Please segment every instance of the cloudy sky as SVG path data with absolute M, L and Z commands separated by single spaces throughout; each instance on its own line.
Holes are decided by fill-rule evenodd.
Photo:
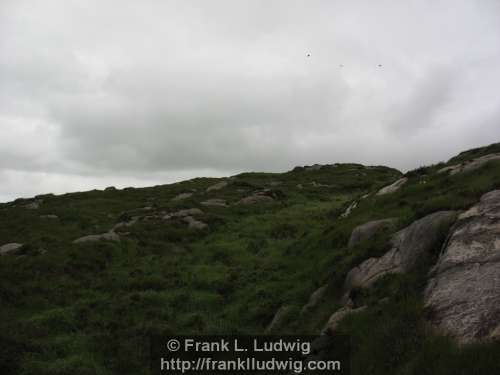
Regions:
M 446 159 L 461 150 L 500 141 L 500 1 L 496 0 L 391 0 L 175 0 L 59 0 L 0 0 L 0 202 L 40 193 L 76 191 L 109 186 L 147 186 L 199 176 L 223 176 L 245 171 L 285 171 L 296 165 L 352 161 L 368 164 L 385 164 L 405 170 Z

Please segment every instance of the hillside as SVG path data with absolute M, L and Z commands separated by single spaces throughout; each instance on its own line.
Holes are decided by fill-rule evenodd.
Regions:
M 108 189 L 61 195 L 46 195 L 0 204 L 0 374 L 148 374 L 148 339 L 151 334 L 297 333 L 320 334 L 348 333 L 353 339 L 353 374 L 500 374 L 500 347 L 493 334 L 500 321 L 500 310 L 491 309 L 489 301 L 500 301 L 500 285 L 488 283 L 498 271 L 497 253 L 475 263 L 494 265 L 484 271 L 484 284 L 477 286 L 469 273 L 462 277 L 484 294 L 483 303 L 474 303 L 474 295 L 457 296 L 476 306 L 466 318 L 486 316 L 479 327 L 449 323 L 449 317 L 463 314 L 450 309 L 462 276 L 450 284 L 446 307 L 439 286 L 450 279 L 439 279 L 476 243 L 490 244 L 489 252 L 498 253 L 498 221 L 500 217 L 500 197 L 485 194 L 500 189 L 500 143 L 462 153 L 447 162 L 403 173 L 389 167 L 339 164 L 298 167 L 286 173 L 245 173 L 224 179 L 200 178 L 178 183 L 147 188 Z M 489 219 L 487 230 L 464 240 L 454 237 L 454 231 L 467 231 L 470 221 Z M 459 247 L 462 252 L 455 256 L 447 255 Z M 388 253 L 398 257 L 388 260 Z

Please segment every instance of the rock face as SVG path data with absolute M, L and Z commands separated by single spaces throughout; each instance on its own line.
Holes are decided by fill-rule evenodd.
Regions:
M 23 246 L 23 244 L 17 243 L 9 243 L 2 246 L 0 246 L 0 256 L 6 255 L 10 253 L 14 253 L 21 249 Z
M 228 182 L 226 181 L 222 181 L 220 182 L 210 186 L 205 190 L 208 192 L 213 191 L 220 190 L 228 186 Z
M 386 219 L 371 221 L 356 227 L 352 232 L 348 245 L 351 248 L 364 241 L 368 240 L 372 238 L 379 232 L 385 229 L 391 228 L 395 224 L 396 220 L 394 217 Z
M 102 240 L 112 241 L 119 242 L 120 240 L 120 236 L 114 232 L 110 231 L 102 234 L 90 235 L 86 235 L 88 236 L 81 237 L 73 241 L 73 243 L 79 243 L 96 242 Z
M 407 227 L 396 233 L 391 240 L 392 248 L 386 254 L 379 258 L 370 258 L 351 270 L 346 277 L 344 288 L 347 293 L 354 288 L 359 287 L 363 288 L 371 286 L 376 281 L 387 274 L 394 273 L 398 273 L 410 271 L 416 264 L 418 260 L 429 255 L 440 243 L 444 235 L 456 219 L 458 213 L 455 211 L 441 211 L 429 215 L 416 221 Z
M 443 168 L 438 171 L 438 173 L 448 173 L 451 175 L 453 175 L 464 172 L 469 172 L 478 169 L 490 161 L 500 160 L 500 153 L 496 153 L 494 154 L 490 154 L 486 155 L 458 164 Z
M 408 180 L 408 178 L 404 177 L 403 177 L 392 184 L 384 187 L 377 192 L 376 195 L 378 196 L 393 193 L 400 189 Z
M 461 343 L 467 343 L 495 338 L 499 338 L 500 328 L 500 190 L 496 190 L 486 194 L 481 198 L 480 202 L 461 215 L 450 236 L 447 244 L 431 274 L 425 293 L 425 306 L 430 312 L 430 321 L 439 330 L 454 337 Z

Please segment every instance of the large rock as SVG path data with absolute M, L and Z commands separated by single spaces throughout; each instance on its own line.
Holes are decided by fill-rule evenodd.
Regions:
M 112 231 L 101 234 L 89 235 L 81 237 L 73 241 L 73 243 L 81 243 L 96 242 L 102 240 L 112 241 L 119 242 L 120 240 L 120 236 L 113 231 Z
M 386 219 L 378 220 L 368 222 L 364 224 L 358 226 L 352 231 L 350 239 L 348 245 L 351 248 L 362 242 L 363 242 L 372 238 L 379 232 L 383 230 L 388 229 L 394 226 L 396 219 L 394 218 L 390 218 Z
M 494 154 L 490 154 L 486 155 L 467 161 L 440 169 L 437 173 L 447 173 L 453 175 L 460 173 L 473 171 L 480 168 L 487 163 L 491 161 L 500 160 L 500 153 L 496 153 Z
M 20 250 L 23 246 L 23 244 L 17 243 L 9 243 L 2 246 L 0 246 L 0 256 L 6 255 L 10 253 L 15 253 Z
M 438 330 L 455 338 L 461 343 L 467 343 L 491 339 L 498 339 L 500 331 L 500 189 L 484 195 L 479 203 L 460 216 L 437 263 L 431 272 L 431 278 L 428 283 L 425 293 L 425 306 L 430 312 L 430 321 Z
M 376 194 L 377 196 L 384 195 L 396 192 L 397 191 L 408 181 L 408 178 L 404 177 L 387 186 L 386 186 L 379 190 Z
M 414 222 L 394 235 L 391 240 L 392 248 L 384 256 L 377 258 L 370 258 L 351 270 L 346 277 L 344 288 L 346 293 L 355 288 L 365 288 L 370 286 L 382 277 L 388 274 L 406 272 L 411 271 L 420 259 L 428 256 L 440 246 L 445 234 L 456 219 L 458 213 L 455 211 L 441 211 L 429 215 Z

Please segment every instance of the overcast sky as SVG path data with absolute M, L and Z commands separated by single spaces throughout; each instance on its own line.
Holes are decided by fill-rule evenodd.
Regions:
M 342 162 L 389 165 L 404 170 L 443 160 L 465 149 L 500 141 L 500 1 L 496 0 L 403 0 L 321 0 L 175 0 L 80 0 L 40 1 L 0 0 L 0 202 L 47 192 L 59 193 L 110 186 L 147 186 L 200 176 L 223 176 L 245 171 L 285 171 L 296 165 Z

